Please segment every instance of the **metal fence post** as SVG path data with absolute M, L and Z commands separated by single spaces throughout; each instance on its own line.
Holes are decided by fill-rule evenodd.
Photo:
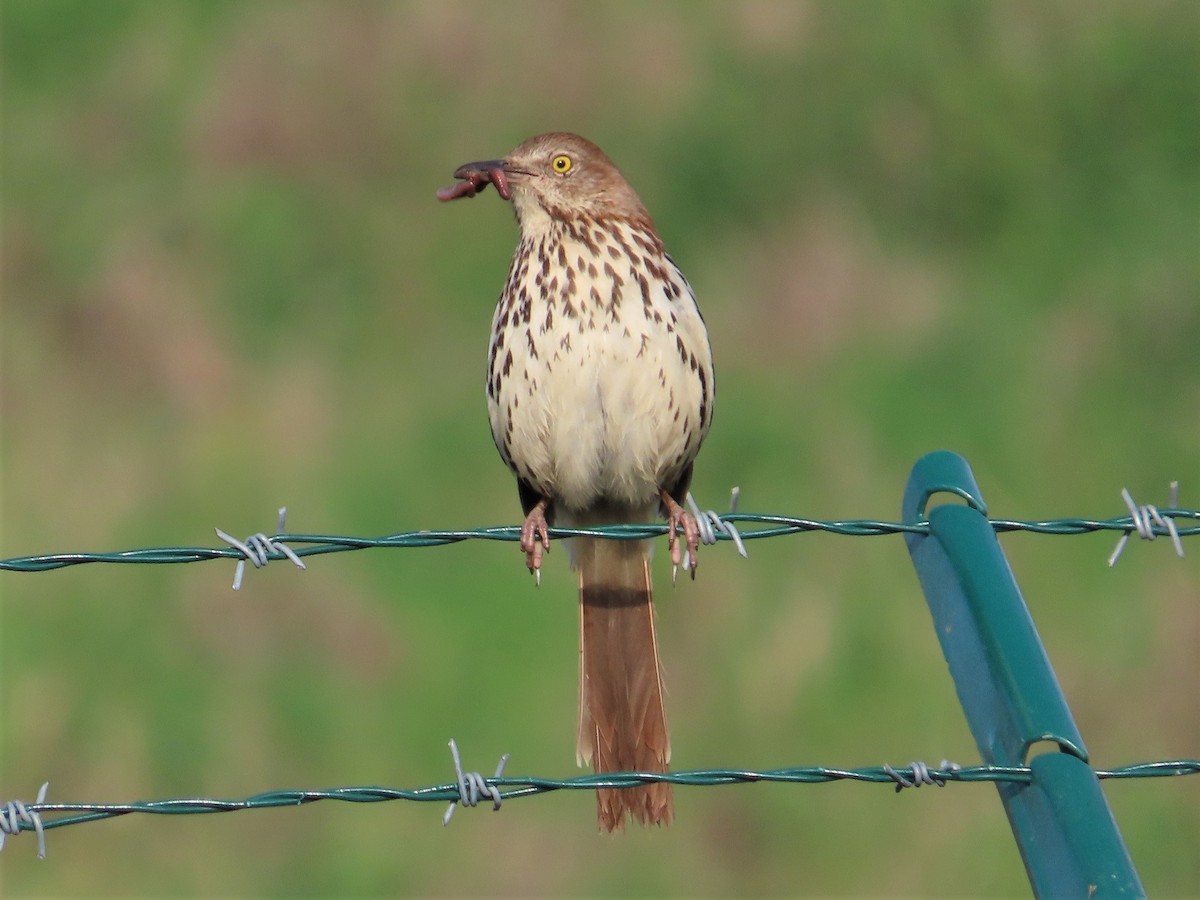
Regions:
M 1144 890 L 1087 756 L 1086 750 L 1019 589 L 986 515 L 987 509 L 967 461 L 955 454 L 941 450 L 922 457 L 914 467 L 905 492 L 902 513 L 906 525 L 928 519 L 929 534 L 906 533 L 906 541 L 964 712 L 984 762 L 1002 766 L 1031 766 L 1032 783 L 997 782 L 997 787 L 1035 894 L 1039 897 L 1111 897 L 1144 896 Z M 931 496 L 948 492 L 964 502 L 929 507 Z M 1041 742 L 1057 744 L 1057 752 L 1036 753 Z

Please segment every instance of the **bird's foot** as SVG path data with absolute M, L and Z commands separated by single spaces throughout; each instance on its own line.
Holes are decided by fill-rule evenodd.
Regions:
M 690 562 L 690 575 L 694 579 L 698 561 L 698 549 L 700 541 L 700 530 L 695 518 L 691 513 L 686 511 L 664 490 L 660 493 L 663 504 L 667 512 L 668 534 L 668 545 L 671 559 L 676 572 L 682 560 L 682 550 L 679 539 L 679 533 L 681 530 Z
M 541 500 L 529 512 L 522 526 L 520 542 L 521 548 L 526 553 L 526 564 L 531 574 L 535 576 L 536 581 L 540 586 L 540 575 L 543 553 L 549 551 L 550 544 L 548 523 L 545 516 L 546 500 Z

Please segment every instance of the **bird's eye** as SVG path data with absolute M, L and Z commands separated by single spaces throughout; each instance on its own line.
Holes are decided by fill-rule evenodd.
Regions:
M 551 162 L 552 169 L 559 174 L 565 174 L 571 171 L 573 164 L 571 157 L 565 154 L 561 154 L 554 157 Z

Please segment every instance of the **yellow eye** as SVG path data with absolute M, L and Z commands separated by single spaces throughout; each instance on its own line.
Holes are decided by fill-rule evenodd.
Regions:
M 569 155 L 561 154 L 554 157 L 551 162 L 552 169 L 559 174 L 566 174 L 572 169 L 573 161 Z

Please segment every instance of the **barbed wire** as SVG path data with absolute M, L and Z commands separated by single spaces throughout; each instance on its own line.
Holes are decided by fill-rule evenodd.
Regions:
M 442 822 L 447 825 L 456 805 L 475 807 L 484 796 L 493 801 L 493 810 L 499 810 L 502 801 L 563 790 L 627 789 L 655 783 L 689 786 L 713 786 L 744 783 L 812 784 L 845 781 L 893 785 L 896 791 L 928 785 L 942 787 L 952 783 L 1002 782 L 1031 783 L 1034 775 L 1028 766 L 961 766 L 944 760 L 936 767 L 915 761 L 904 767 L 878 766 L 855 768 L 804 766 L 764 770 L 711 768 L 660 773 L 621 773 L 587 774 L 566 778 L 501 775 L 509 755 L 502 756 L 495 776 L 485 777 L 476 772 L 463 772 L 456 745 L 450 741 L 457 781 L 412 789 L 364 786 L 268 791 L 237 800 L 194 797 L 120 803 L 58 803 L 45 801 L 47 786 L 43 785 L 35 803 L 16 801 L 0 804 L 0 850 L 5 836 L 35 830 L 39 840 L 39 856 L 45 856 L 45 830 L 135 814 L 208 814 L 283 807 L 294 807 L 325 800 L 358 803 L 398 801 L 450 802 Z M 1111 769 L 1092 769 L 1100 780 L 1200 775 L 1200 759 L 1178 759 L 1136 763 Z M 43 819 L 48 813 L 63 813 L 59 818 Z
M 256 535 L 246 542 L 238 542 L 218 530 L 230 547 L 162 547 L 109 552 L 62 552 L 0 559 L 0 571 L 41 572 L 90 563 L 131 564 L 176 564 L 218 559 L 250 560 L 257 568 L 270 560 L 287 558 L 303 569 L 302 557 L 375 548 L 411 548 L 440 546 L 472 540 L 520 541 L 520 525 L 505 525 L 462 530 L 424 530 L 404 532 L 372 538 L 308 533 Z M 1123 533 L 1122 541 L 1110 558 L 1110 565 L 1116 561 L 1130 533 L 1149 540 L 1162 535 L 1170 537 L 1179 556 L 1183 556 L 1182 538 L 1200 534 L 1200 509 L 1139 507 L 1137 513 L 1105 519 L 1067 518 L 1040 520 L 988 519 L 996 533 L 1025 532 L 1054 535 L 1075 535 L 1106 531 Z M 712 542 L 729 541 L 742 548 L 742 542 L 813 532 L 862 537 L 929 532 L 929 522 L 903 523 L 871 519 L 823 520 L 774 514 L 709 512 L 704 514 L 714 525 L 726 527 L 708 535 Z M 633 540 L 660 537 L 668 532 L 665 524 L 630 524 L 581 528 L 550 528 L 551 539 L 586 536 Z M 1179 525 L 1180 521 L 1197 524 Z
M 507 755 L 502 757 L 493 777 L 463 771 L 456 745 L 451 740 L 456 782 L 409 790 L 371 786 L 265 792 L 238 800 L 187 798 L 107 804 L 45 802 L 48 785 L 43 784 L 35 802 L 0 802 L 0 850 L 6 836 L 32 830 L 38 834 L 38 856 L 45 856 L 45 830 L 136 813 L 157 814 L 215 813 L 298 805 L 324 800 L 364 803 L 403 800 L 450 802 L 442 821 L 448 825 L 457 805 L 474 806 L 486 796 L 498 811 L 503 800 L 562 790 L 623 789 L 657 782 L 688 786 L 707 786 L 754 782 L 803 783 L 850 781 L 892 784 L 897 791 L 926 784 L 942 787 L 951 782 L 1031 782 L 1030 767 L 960 766 L 943 760 L 937 768 L 918 761 L 900 769 L 887 765 L 861 768 L 795 767 L 759 771 L 747 769 L 704 769 L 663 773 L 605 773 L 561 779 L 503 776 Z M 448 531 L 419 530 L 371 538 L 316 534 L 284 534 L 286 509 L 280 509 L 276 536 L 257 533 L 242 541 L 216 528 L 227 547 L 161 547 L 103 553 L 57 553 L 0 559 L 0 571 L 42 572 L 88 563 L 169 564 L 228 558 L 238 561 L 233 588 L 239 589 L 246 561 L 260 568 L 273 559 L 287 559 L 303 570 L 302 557 L 364 549 L 439 546 L 470 540 L 520 541 L 521 526 L 500 526 Z M 1200 510 L 1178 508 L 1178 483 L 1172 483 L 1169 508 L 1136 504 L 1125 489 L 1121 495 L 1130 514 L 1107 519 L 1065 518 L 1042 520 L 988 519 L 996 534 L 1020 531 L 1042 534 L 1073 535 L 1105 531 L 1121 532 L 1120 540 L 1107 562 L 1111 566 L 1118 560 L 1131 534 L 1146 540 L 1168 535 L 1178 556 L 1185 556 L 1181 538 L 1200 534 Z M 929 521 L 909 523 L 864 519 L 829 521 L 790 516 L 736 512 L 737 491 L 735 487 L 729 513 L 701 512 L 688 495 L 705 544 L 728 541 L 745 557 L 745 541 L 814 531 L 856 537 L 930 532 Z M 1200 760 L 1182 759 L 1137 763 L 1115 769 L 1093 770 L 1098 779 L 1200 775 Z M 623 539 L 653 539 L 668 533 L 664 524 L 549 529 L 553 539 L 583 536 Z M 59 818 L 43 819 L 43 813 L 63 813 Z

